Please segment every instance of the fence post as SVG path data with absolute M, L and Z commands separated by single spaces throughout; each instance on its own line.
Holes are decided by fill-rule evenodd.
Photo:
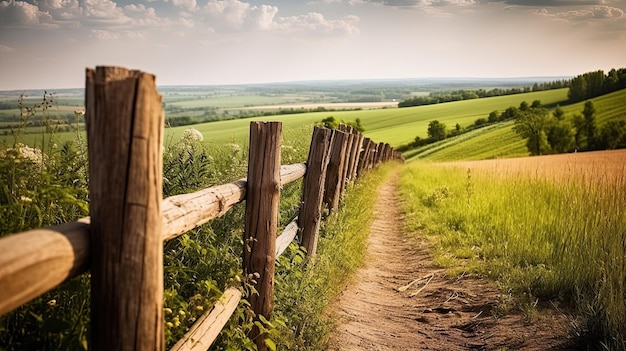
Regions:
M 322 202 L 324 193 L 326 174 L 331 148 L 332 130 L 324 128 L 315 127 L 313 133 L 308 157 L 307 168 L 303 183 L 303 189 L 302 202 L 298 217 L 298 226 L 301 231 L 301 244 L 306 250 L 309 257 L 315 257 L 322 211 Z
M 273 290 L 276 253 L 275 254 L 280 194 L 280 147 L 282 139 L 282 124 L 278 122 L 250 122 L 249 156 L 246 197 L 246 209 L 244 235 L 243 268 L 245 277 L 255 273 L 259 275 L 255 287 L 259 295 L 254 294 L 249 297 L 251 306 L 256 316 L 261 315 L 269 319 L 273 308 Z M 264 337 L 256 326 L 251 333 L 251 338 L 257 346 L 258 350 L 267 350 Z
M 352 151 L 351 161 L 349 169 L 349 180 L 355 180 L 357 175 L 357 167 L 359 162 L 359 158 L 363 141 L 363 135 L 359 132 L 355 130 L 355 134 L 354 147 Z
M 357 169 L 357 176 L 360 178 L 367 169 L 367 166 L 368 160 L 370 153 L 370 144 L 371 140 L 368 138 L 363 138 L 363 142 L 362 143 L 363 147 L 363 151 L 360 155 L 360 156 Z
M 99 67 L 86 70 L 86 107 L 90 180 L 91 250 L 91 346 L 93 350 L 164 350 L 163 289 L 163 247 L 161 231 L 162 165 L 163 111 L 153 75 L 116 67 Z
M 331 152 L 326 177 L 324 195 L 324 201 L 328 206 L 329 212 L 337 211 L 339 203 L 342 177 L 342 171 L 344 166 L 344 162 L 346 150 L 346 146 L 348 139 L 348 134 L 338 130 L 334 130 L 331 145 Z
M 347 135 L 347 139 L 345 149 L 345 153 L 341 170 L 340 171 L 340 188 L 339 192 L 340 196 L 343 194 L 347 186 L 349 179 L 349 169 L 351 160 L 352 150 L 354 146 L 354 142 L 355 136 L 352 132 L 352 127 L 348 127 Z

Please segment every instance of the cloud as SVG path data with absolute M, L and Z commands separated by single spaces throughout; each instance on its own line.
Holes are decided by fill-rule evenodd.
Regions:
M 356 25 L 359 21 L 359 17 L 353 15 L 347 16 L 337 20 L 332 20 L 326 19 L 321 13 L 309 13 L 305 15 L 286 17 L 280 17 L 277 19 L 277 23 L 280 29 L 289 32 L 309 32 L 316 35 L 358 35 L 360 32 Z
M 12 0 L 8 1 L 4 1 L 0 2 L 0 26 L 4 27 L 9 26 L 43 25 L 51 25 L 52 17 L 48 12 L 40 11 L 37 6 L 24 1 L 19 1 Z
M 195 9 L 197 5 L 197 4 L 196 0 L 172 0 L 172 3 L 176 6 L 186 11 L 191 11 Z
M 560 19 L 568 21 L 582 21 L 614 19 L 620 19 L 624 18 L 624 11 L 618 8 L 607 6 L 592 6 L 586 8 L 568 11 L 552 13 L 544 8 L 533 12 L 537 15 L 555 19 Z
M 564 6 L 574 6 L 597 5 L 601 5 L 605 3 L 605 0 L 504 0 L 503 3 L 510 5 L 533 6 L 545 6 L 549 7 Z
M 120 38 L 120 34 L 109 31 L 96 29 L 92 29 L 90 32 L 90 37 L 100 40 L 115 40 Z
M 456 6 L 460 6 L 473 5 L 478 3 L 478 0 L 370 0 L 367 2 L 378 3 L 386 6 L 404 8 L 424 8 L 437 7 Z

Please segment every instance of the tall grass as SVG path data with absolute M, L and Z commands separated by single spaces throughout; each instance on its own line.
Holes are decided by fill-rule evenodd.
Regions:
M 166 342 L 169 347 L 182 336 L 199 316 L 213 304 L 228 286 L 241 286 L 241 257 L 244 207 L 240 204 L 224 216 L 164 244 L 165 326 Z M 0 236 L 33 228 L 75 220 L 87 215 L 88 193 L 84 146 L 70 143 L 59 148 L 48 148 L 46 152 L 23 145 L 0 151 L 0 215 Z M 83 350 L 88 348 L 89 332 L 89 298 L 90 276 L 86 273 L 6 315 L 0 316 L 0 350 Z M 164 196 L 190 192 L 245 177 L 247 166 L 247 146 L 240 142 L 217 144 L 203 142 L 198 138 L 168 139 L 164 152 Z M 215 349 L 252 349 L 255 345 L 246 337 L 252 323 L 246 304 L 242 305 L 216 345 Z M 312 126 L 298 128 L 286 129 L 282 150 L 283 163 L 305 162 Z M 281 196 L 281 224 L 286 224 L 296 212 L 300 201 L 300 182 L 284 186 Z M 54 136 L 46 135 L 48 140 L 54 140 Z
M 518 297 L 518 301 L 560 301 L 574 305 L 579 315 L 577 332 L 588 344 L 609 349 L 621 350 L 626 347 L 626 214 L 626 176 L 615 181 L 601 176 L 583 179 L 572 177 L 558 181 L 525 175 L 502 176 L 492 173 L 473 173 L 464 170 L 443 168 L 427 164 L 417 163 L 405 168 L 400 181 L 404 210 L 407 215 L 407 226 L 410 231 L 424 233 L 436 242 L 435 257 L 439 264 L 450 267 L 449 274 L 454 275 L 466 272 L 489 276 L 497 280 L 504 294 L 511 294 Z

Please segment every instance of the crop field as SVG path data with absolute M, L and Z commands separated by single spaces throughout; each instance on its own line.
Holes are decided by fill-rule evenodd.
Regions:
M 463 168 L 499 176 L 531 176 L 540 177 L 556 181 L 567 181 L 576 179 L 583 180 L 601 179 L 616 182 L 623 182 L 626 177 L 626 150 L 599 151 L 517 158 L 512 158 L 493 160 L 445 162 L 440 165 Z

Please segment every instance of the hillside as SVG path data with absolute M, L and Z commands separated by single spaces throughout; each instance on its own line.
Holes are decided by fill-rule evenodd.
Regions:
M 249 122 L 255 120 L 269 120 L 283 122 L 285 129 L 300 127 L 318 122 L 324 118 L 330 116 L 347 121 L 353 121 L 358 118 L 366 129 L 364 135 L 376 141 L 387 141 L 393 146 L 398 146 L 410 142 L 418 135 L 425 137 L 429 121 L 436 119 L 453 127 L 457 122 L 463 127 L 473 124 L 476 119 L 487 116 L 492 110 L 503 110 L 512 105 L 518 106 L 522 101 L 540 100 L 544 104 L 555 104 L 564 102 L 567 98 L 567 89 L 559 89 L 546 91 L 470 100 L 407 108 L 400 108 L 353 111 L 320 112 L 252 118 L 217 122 L 193 125 L 202 133 L 207 141 L 223 142 L 233 140 L 242 140 L 247 135 Z M 169 129 L 166 133 L 176 136 L 189 127 L 178 127 Z
M 523 139 L 513 131 L 513 121 L 500 124 L 497 128 L 487 130 L 483 133 L 474 134 L 460 142 L 454 142 L 455 139 L 451 139 L 444 145 L 447 147 L 440 147 L 436 150 L 422 155 L 416 151 L 406 153 L 408 159 L 419 157 L 434 161 L 475 160 L 509 157 L 527 156 L 528 152 Z M 598 129 L 611 120 L 626 120 L 626 89 L 592 99 L 596 112 L 596 121 Z M 568 119 L 575 114 L 581 114 L 585 101 L 561 107 Z

